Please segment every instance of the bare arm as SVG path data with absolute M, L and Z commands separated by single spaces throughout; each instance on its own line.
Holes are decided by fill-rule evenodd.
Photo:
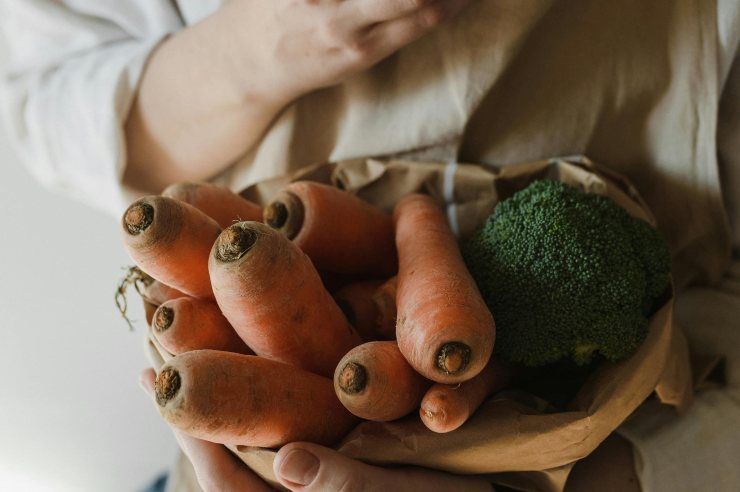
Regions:
M 150 58 L 126 124 L 128 163 L 124 179 L 126 184 L 145 191 L 156 192 L 175 181 L 208 179 L 222 170 L 256 144 L 278 113 L 297 97 L 316 89 L 336 84 L 348 76 L 369 67 L 430 30 L 463 8 L 470 0 L 353 0 L 341 2 L 333 0 L 232 0 L 210 17 L 164 41 Z
M 145 191 L 155 192 L 176 181 L 200 180 L 214 175 L 252 146 L 283 106 L 288 103 L 287 97 L 275 94 L 273 99 L 259 96 L 257 87 L 243 87 L 239 82 L 237 72 L 238 62 L 234 47 L 234 34 L 228 31 L 233 23 L 229 16 L 234 3 L 196 25 L 186 29 L 164 41 L 152 55 L 141 81 L 138 93 L 126 123 L 128 162 L 124 179 L 127 184 Z

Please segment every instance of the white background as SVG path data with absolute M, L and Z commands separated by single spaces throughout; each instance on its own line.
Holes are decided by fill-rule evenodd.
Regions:
M 138 373 L 146 364 L 142 341 L 144 324 L 140 322 L 136 332 L 131 333 L 114 308 L 114 289 L 124 266 L 130 263 L 119 238 L 117 220 L 42 189 L 13 157 L 0 122 L 0 491 L 138 491 L 175 461 L 175 441 L 137 384 Z M 143 313 L 137 308 L 133 316 L 142 321 Z M 0 43 L 0 70 L 3 58 Z

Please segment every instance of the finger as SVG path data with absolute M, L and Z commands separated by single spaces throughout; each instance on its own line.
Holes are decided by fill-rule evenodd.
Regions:
M 273 490 L 265 482 L 222 445 L 205 441 L 189 436 L 178 431 L 174 431 L 181 448 L 193 465 L 199 483 L 205 492 L 224 491 L 230 491 L 234 490 L 252 492 L 265 492 Z
M 361 492 L 365 490 L 362 484 L 363 478 L 369 474 L 365 464 L 353 461 L 340 455 L 336 455 L 328 449 L 306 443 L 293 443 L 285 446 L 279 451 L 273 464 L 273 471 L 281 484 L 294 491 L 314 491 L 351 490 Z
M 417 11 L 398 19 L 376 25 L 366 35 L 365 42 L 380 59 L 384 58 L 406 45 L 416 40 L 444 21 L 459 13 L 471 0 L 438 0 Z
M 457 490 L 476 492 L 491 492 L 491 485 L 481 480 L 414 468 L 386 469 L 366 464 L 349 458 L 331 449 L 309 443 L 293 443 L 285 446 L 278 452 L 274 464 L 274 473 L 282 485 L 295 492 L 319 492 L 345 491 L 362 492 L 413 491 L 422 490 L 429 492 Z
M 154 384 L 156 376 L 155 371 L 151 368 L 147 368 L 140 373 L 139 380 L 139 384 L 144 391 L 153 399 L 154 397 Z
M 355 0 L 342 2 L 339 7 L 347 11 L 347 18 L 362 27 L 381 22 L 397 19 L 418 11 L 435 2 L 437 0 Z
M 199 483 L 205 492 L 240 490 L 251 492 L 271 491 L 272 489 L 261 479 L 222 445 L 200 440 L 173 429 L 174 434 L 182 450 L 193 465 Z M 139 380 L 140 385 L 153 401 L 154 397 L 155 371 L 150 368 L 142 371 Z

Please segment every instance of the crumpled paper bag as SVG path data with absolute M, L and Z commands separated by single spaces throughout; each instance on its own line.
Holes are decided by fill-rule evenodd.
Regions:
M 686 339 L 672 321 L 672 297 L 651 317 L 647 339 L 632 357 L 622 362 L 601 364 L 580 389 L 565 411 L 555 412 L 535 396 L 507 390 L 489 398 L 464 426 L 450 433 L 438 434 L 429 431 L 415 414 L 390 423 L 362 422 L 336 446 L 339 451 L 353 458 L 384 466 L 417 465 L 453 473 L 481 475 L 493 482 L 531 491 L 562 491 L 572 466 L 591 452 L 647 398 L 654 393 L 660 401 L 682 411 L 691 401 L 691 374 Z M 402 196 L 414 192 L 424 192 L 435 198 L 445 209 L 453 230 L 462 240 L 480 227 L 499 201 L 508 197 L 538 178 L 559 180 L 588 192 L 606 195 L 632 214 L 654 224 L 654 218 L 636 190 L 626 179 L 582 157 L 567 159 L 554 159 L 506 167 L 500 170 L 470 164 L 364 159 L 322 164 L 306 168 L 293 175 L 256 184 L 241 192 L 244 197 L 265 204 L 289 181 L 309 180 L 332 184 L 352 192 L 389 212 Z M 240 447 L 231 450 L 264 479 L 278 487 L 272 469 L 275 450 Z M 149 336 L 149 352 L 155 367 L 160 367 L 171 356 Z

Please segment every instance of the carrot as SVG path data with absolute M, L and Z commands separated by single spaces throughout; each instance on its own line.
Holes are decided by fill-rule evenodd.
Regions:
M 324 270 L 325 271 L 317 270 L 322 280 L 324 286 L 327 291 L 334 294 L 344 287 L 362 280 L 361 277 L 354 275 L 346 275 Z
M 502 389 L 508 384 L 510 377 L 508 368 L 492 357 L 484 369 L 475 377 L 458 385 L 435 384 L 427 391 L 421 403 L 420 414 L 421 419 L 428 429 L 438 433 L 444 433 L 452 431 L 462 426 L 478 408 L 488 396 Z
M 381 338 L 391 340 L 396 339 L 396 321 L 397 315 L 396 300 L 398 281 L 397 277 L 392 277 L 380 286 L 373 296 L 373 301 L 376 307 L 377 316 L 376 320 L 377 332 Z
M 144 306 L 145 318 L 148 325 L 151 325 L 153 318 L 158 306 L 144 299 Z
M 395 273 L 397 264 L 393 238 L 393 226 L 391 217 L 380 209 L 363 201 L 350 193 L 331 186 L 312 182 L 296 182 L 289 185 L 264 209 L 264 222 L 280 231 L 297 244 L 312 260 L 318 269 L 332 271 L 338 273 L 368 275 L 378 277 L 387 277 Z
M 371 421 L 391 421 L 402 417 L 417 409 L 425 392 L 431 383 L 413 370 L 402 355 L 395 341 L 368 342 L 351 350 L 340 362 L 334 374 L 334 389 L 342 404 L 354 415 Z
M 186 297 L 186 295 L 180 291 L 155 280 L 153 280 L 150 284 L 145 287 L 142 293 L 145 300 L 153 305 L 158 306 L 170 300 Z
M 160 305 L 169 300 L 181 298 L 187 295 L 154 279 L 150 279 L 150 283 L 144 287 L 141 293 L 144 302 L 145 314 L 147 324 L 151 326 L 155 312 Z
M 346 286 L 337 291 L 334 297 L 338 305 L 348 320 L 355 328 L 365 341 L 378 340 L 377 325 L 377 321 L 379 314 L 377 307 L 373 299 L 374 294 L 381 285 L 381 281 L 372 281 L 357 282 Z
M 396 332 L 399 348 L 411 365 L 421 374 L 434 381 L 442 383 L 458 383 L 470 379 L 479 373 L 487 363 L 492 352 L 495 334 L 494 321 L 462 259 L 456 240 L 448 225 L 442 211 L 430 197 L 416 194 L 405 197 L 396 205 L 394 216 L 399 264 L 397 303 L 398 318 Z
M 219 236 L 220 228 L 216 222 L 194 207 L 170 198 L 155 196 L 149 196 L 134 202 L 125 212 L 122 219 L 124 242 L 127 250 L 137 265 L 155 279 L 193 297 L 209 298 L 213 296 L 208 275 L 207 260 L 213 241 Z
M 295 367 L 255 356 L 208 350 L 198 350 L 176 356 L 163 366 L 155 382 L 155 395 L 161 415 L 174 427 L 195 437 L 222 444 L 275 448 L 294 441 L 308 441 L 330 446 L 344 436 L 358 421 L 344 409 L 334 394 L 330 380 Z
M 224 230 L 215 243 L 209 261 L 210 273 L 216 299 L 223 313 L 240 336 L 258 355 L 297 366 L 330 378 L 338 362 L 347 351 L 361 342 L 360 337 L 348 322 L 335 302 L 324 288 L 317 272 L 308 257 L 294 244 L 278 232 L 263 224 L 255 222 L 241 222 Z
M 174 184 L 168 187 L 162 192 L 163 196 L 179 200 L 197 208 L 216 221 L 223 229 L 236 222 L 243 221 L 261 221 L 263 212 L 262 207 L 243 198 L 225 187 L 209 183 L 193 183 L 188 182 Z
M 198 349 L 211 349 L 246 354 L 253 353 L 241 339 L 221 313 L 217 305 L 211 301 L 185 297 L 168 301 L 161 305 L 155 313 L 151 324 L 152 332 L 161 345 L 174 355 Z

